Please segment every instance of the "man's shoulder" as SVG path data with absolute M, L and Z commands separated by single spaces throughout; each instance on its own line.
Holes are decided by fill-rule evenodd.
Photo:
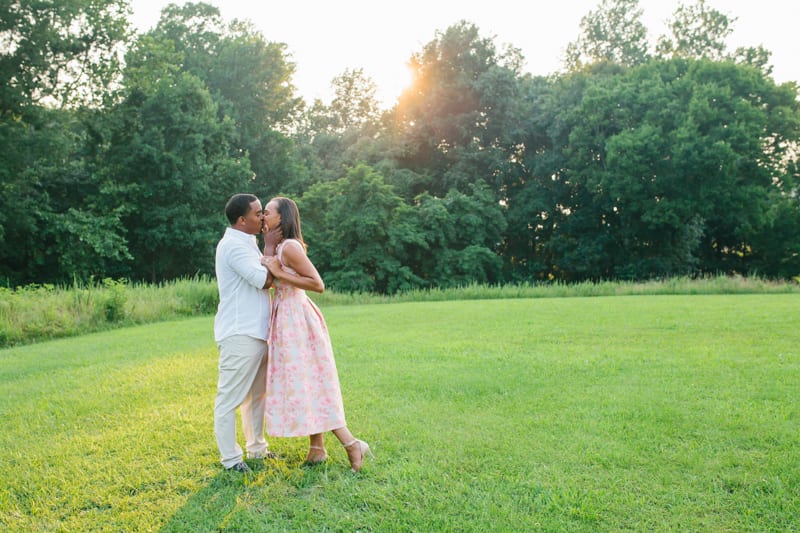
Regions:
M 225 232 L 218 242 L 217 247 L 241 245 L 247 244 L 247 239 L 248 235 L 238 231 L 234 230 L 231 228 L 227 228 Z
M 258 253 L 257 243 L 254 236 L 239 232 L 233 231 L 227 231 L 217 244 L 216 253 L 218 260 L 221 255 L 233 254 L 238 255 L 244 253 Z
M 216 254 L 217 262 L 222 257 L 229 253 L 233 249 L 241 245 L 241 241 L 231 234 L 231 232 L 226 231 L 224 235 L 220 239 L 217 244 L 216 249 Z
M 217 251 L 218 250 L 223 249 L 228 246 L 233 241 L 230 237 L 226 232 L 219 240 L 216 246 Z

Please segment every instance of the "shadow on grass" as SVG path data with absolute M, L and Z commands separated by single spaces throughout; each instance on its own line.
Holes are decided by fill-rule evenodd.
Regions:
M 290 495 L 301 502 L 318 494 L 320 481 L 329 479 L 327 465 L 304 466 L 299 456 L 284 457 L 273 460 L 247 460 L 253 471 L 247 474 L 231 471 L 221 470 L 206 482 L 205 486 L 193 494 L 166 522 L 159 531 L 163 533 L 172 532 L 257 531 L 268 530 L 270 522 L 291 520 L 298 510 L 277 510 L 274 505 L 275 498 L 282 499 Z
M 249 512 L 241 505 L 252 485 L 259 483 L 265 472 L 270 466 L 260 461 L 248 462 L 253 468 L 253 472 L 246 474 L 221 469 L 217 475 L 210 479 L 206 486 L 191 496 L 186 502 L 161 528 L 159 532 L 198 532 L 236 530 L 240 520 Z

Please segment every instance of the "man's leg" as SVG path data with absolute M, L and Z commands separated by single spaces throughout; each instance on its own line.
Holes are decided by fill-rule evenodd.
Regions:
M 225 468 L 229 468 L 242 461 L 242 450 L 236 441 L 236 408 L 244 402 L 253 384 L 256 372 L 264 358 L 266 342 L 246 336 L 232 336 L 222 341 L 219 346 L 220 355 L 218 389 L 215 401 L 214 416 L 215 435 L 221 456 L 221 462 Z
M 246 441 L 247 458 L 258 459 L 266 457 L 268 445 L 265 438 L 264 431 L 266 400 L 267 343 L 262 341 L 263 349 L 259 365 L 254 373 L 254 380 L 241 406 L 243 431 Z

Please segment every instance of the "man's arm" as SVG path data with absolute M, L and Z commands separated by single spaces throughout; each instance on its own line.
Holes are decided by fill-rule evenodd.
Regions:
M 253 249 L 252 245 L 247 245 L 240 242 L 233 242 L 226 252 L 225 262 L 229 268 L 241 277 L 249 284 L 257 288 L 262 288 L 269 285 L 269 271 L 260 264 L 258 253 L 258 249 Z

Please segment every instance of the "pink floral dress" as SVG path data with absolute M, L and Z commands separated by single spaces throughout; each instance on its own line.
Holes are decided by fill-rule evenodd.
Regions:
M 324 432 L 346 426 L 342 397 L 331 342 L 325 321 L 319 309 L 308 297 L 304 290 L 276 280 L 270 320 L 268 365 L 267 372 L 266 426 L 268 435 L 282 437 L 305 436 Z M 283 264 L 282 253 L 285 245 L 302 247 L 298 240 L 288 239 L 279 244 L 276 252 L 283 268 L 290 272 L 295 272 Z

